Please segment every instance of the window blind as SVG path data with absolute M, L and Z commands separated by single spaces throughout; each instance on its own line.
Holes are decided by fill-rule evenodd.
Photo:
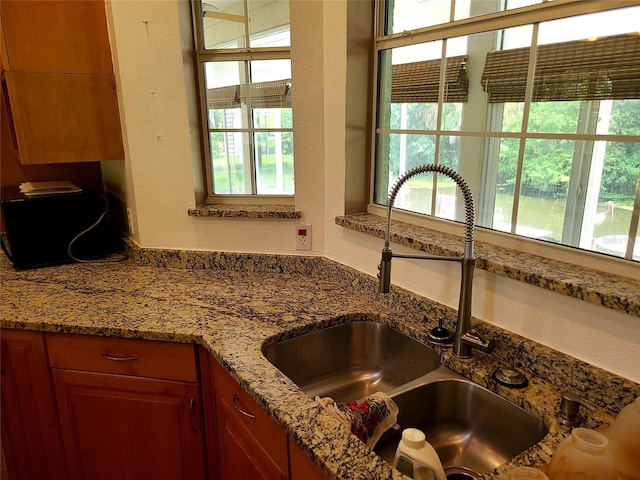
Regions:
M 441 59 L 392 65 L 391 103 L 437 103 L 440 83 Z M 444 83 L 444 102 L 466 102 L 468 97 L 468 79 L 466 69 L 467 56 L 446 57 Z
M 628 99 L 640 98 L 640 34 L 623 34 L 590 41 L 586 40 L 567 42 L 538 46 L 532 97 L 531 101 L 550 101 Z M 525 92 L 531 47 L 492 51 L 487 54 L 481 83 L 491 103 L 520 102 L 525 101 Z
M 292 84 L 290 79 L 280 80 L 239 85 L 234 85 L 215 88 L 211 88 L 207 90 L 207 105 L 209 109 L 224 109 L 239 108 L 243 105 L 250 104 L 252 108 L 291 108 L 292 104 L 292 99 L 291 90 Z

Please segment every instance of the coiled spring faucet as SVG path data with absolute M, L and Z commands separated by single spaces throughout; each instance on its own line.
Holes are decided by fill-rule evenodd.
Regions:
M 471 358 L 471 349 L 475 348 L 490 353 L 495 347 L 495 342 L 491 340 L 486 340 L 471 327 L 471 308 L 473 273 L 475 265 L 474 242 L 474 203 L 470 189 L 462 177 L 455 171 L 445 166 L 440 165 L 426 164 L 417 167 L 409 171 L 399 178 L 389 194 L 387 201 L 387 214 L 385 236 L 385 242 L 379 267 L 379 293 L 389 293 L 391 274 L 391 261 L 393 257 L 400 258 L 405 258 L 461 262 L 462 267 L 459 306 L 455 333 L 453 343 L 453 353 L 460 358 Z M 390 235 L 391 213 L 397 194 L 404 183 L 410 178 L 420 174 L 429 172 L 440 173 L 450 178 L 457 184 L 463 195 L 465 206 L 465 237 L 464 252 L 462 258 L 428 255 L 411 255 L 393 254 L 390 248 Z

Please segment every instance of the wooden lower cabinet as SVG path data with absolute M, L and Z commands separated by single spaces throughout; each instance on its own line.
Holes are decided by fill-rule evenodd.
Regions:
M 325 478 L 322 472 L 285 432 L 214 358 L 201 346 L 197 355 L 192 345 L 67 334 L 57 334 L 3 329 L 0 333 L 2 341 L 2 441 L 11 480 L 288 480 L 321 480 Z
M 289 437 L 290 476 L 290 480 L 325 480 L 327 478 L 319 467 L 315 465 L 309 456 Z
M 52 371 L 69 480 L 138 480 L 144 478 L 159 480 L 206 480 L 206 470 L 201 396 L 196 367 L 196 355 L 193 345 L 79 335 L 47 334 L 47 343 L 50 364 Z
M 53 374 L 70 480 L 135 480 L 146 478 L 157 480 L 205 480 L 205 470 L 199 389 L 197 384 L 99 373 L 54 369 Z
M 286 434 L 223 368 L 217 362 L 213 362 L 213 368 L 215 392 L 215 405 L 217 417 L 218 446 L 221 480 L 282 480 L 288 478 L 288 447 Z
M 61 439 L 43 334 L 40 332 L 3 329 L 0 331 L 1 345 L 1 413 L 2 447 L 5 454 L 10 480 L 63 480 L 67 478 Z

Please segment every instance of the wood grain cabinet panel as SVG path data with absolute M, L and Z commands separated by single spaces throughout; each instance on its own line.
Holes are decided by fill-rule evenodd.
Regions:
M 213 362 L 218 436 L 218 442 L 221 480 L 283 480 L 288 478 L 288 447 L 286 434 L 228 373 L 217 362 Z
M 0 7 L 2 30 L 2 74 L 3 106 L 7 111 L 10 127 L 8 136 L 12 142 L 11 161 L 26 166 L 119 160 L 125 159 L 104 0 L 1 0 Z
M 49 333 L 46 338 L 56 397 L 69 480 L 138 480 L 147 478 L 157 480 L 206 480 L 205 439 L 201 394 L 196 367 L 196 351 L 193 345 L 143 340 Z
M 0 5 L 8 56 L 8 62 L 11 70 L 26 72 L 63 72 L 109 74 L 113 73 L 104 2 L 93 0 L 3 0 Z
M 326 480 L 327 478 L 319 467 L 315 465 L 309 456 L 290 438 L 289 439 L 290 471 L 290 480 Z
M 54 396 L 43 336 L 41 332 L 2 329 L 0 333 L 1 343 L 1 416 L 2 444 L 6 459 L 10 480 L 32 479 L 67 480 L 59 425 L 55 407 Z
M 46 336 L 50 366 L 55 368 L 119 374 L 191 382 L 198 382 L 198 376 L 194 359 L 194 345 L 135 339 L 53 333 L 47 333 Z
M 13 72 L 5 72 L 4 86 L 13 128 L 12 137 L 15 141 L 20 161 L 23 165 L 82 162 L 124 159 L 124 152 L 114 75 L 91 75 Z
M 206 478 L 203 447 L 203 430 L 198 384 L 70 370 L 53 369 L 53 374 L 70 480 L 137 480 L 145 478 L 157 480 L 202 480 Z

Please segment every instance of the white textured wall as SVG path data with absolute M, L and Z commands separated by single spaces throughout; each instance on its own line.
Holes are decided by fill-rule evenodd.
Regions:
M 126 153 L 127 204 L 133 209 L 137 222 L 136 240 L 142 247 L 152 247 L 294 254 L 294 221 L 237 220 L 189 218 L 185 211 L 196 204 L 197 176 L 192 165 L 200 155 L 190 98 L 192 94 L 188 64 L 184 65 L 180 34 L 180 20 L 189 7 L 185 0 L 112 0 L 109 6 L 112 42 L 125 132 Z M 334 217 L 343 213 L 344 198 L 346 53 L 344 43 L 346 32 L 346 3 L 342 0 L 292 0 L 292 50 L 295 104 L 296 206 L 304 213 L 303 221 L 313 224 L 313 251 L 375 276 L 382 241 L 335 226 Z M 484 320 L 520 334 L 640 383 L 640 319 L 478 270 L 474 285 L 473 314 Z M 458 268 L 452 264 L 394 260 L 393 283 L 456 308 L 458 292 Z

